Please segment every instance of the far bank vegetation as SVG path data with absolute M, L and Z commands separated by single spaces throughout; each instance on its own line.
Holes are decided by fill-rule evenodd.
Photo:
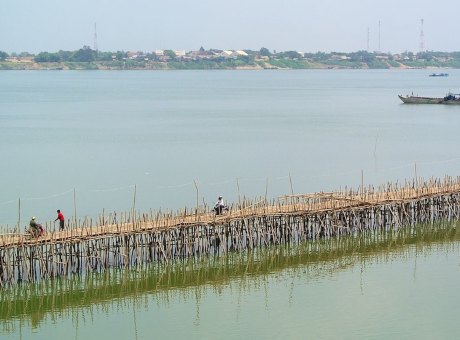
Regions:
M 360 51 L 348 53 L 340 52 L 327 52 L 306 53 L 295 51 L 271 51 L 264 47 L 259 50 L 232 50 L 206 49 L 202 47 L 196 51 L 170 50 L 157 50 L 149 52 L 135 51 L 124 51 L 108 52 L 94 50 L 86 45 L 75 51 L 41 52 L 35 55 L 27 52 L 9 54 L 0 50 L 0 70 L 35 69 L 75 70 L 79 69 L 96 70 L 120 70 L 127 69 L 170 70 L 227 69 L 325 69 L 329 68 L 360 69 L 417 68 L 460 68 L 460 52 L 437 52 L 429 51 L 416 53 L 406 52 L 396 54 L 376 52 Z

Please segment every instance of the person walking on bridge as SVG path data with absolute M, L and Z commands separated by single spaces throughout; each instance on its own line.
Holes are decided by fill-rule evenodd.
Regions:
M 65 219 L 63 214 L 58 208 L 57 213 L 58 214 L 56 219 L 55 220 L 55 221 L 59 220 L 60 228 L 60 230 L 64 230 L 64 223 Z

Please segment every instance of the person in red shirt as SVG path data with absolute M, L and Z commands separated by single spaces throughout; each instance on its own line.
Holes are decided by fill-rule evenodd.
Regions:
M 55 221 L 59 220 L 60 226 L 60 230 L 63 230 L 64 228 L 64 223 L 65 219 L 63 213 L 59 210 L 57 210 L 57 214 L 58 214 L 56 219 L 55 220 Z

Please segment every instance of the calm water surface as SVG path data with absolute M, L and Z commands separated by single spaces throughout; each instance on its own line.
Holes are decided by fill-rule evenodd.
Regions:
M 460 284 L 460 237 L 457 226 L 420 227 L 410 230 L 304 243 L 294 246 L 280 246 L 221 257 L 193 259 L 168 265 L 157 265 L 130 271 L 113 271 L 88 277 L 49 281 L 33 285 L 1 290 L 0 333 L 4 339 L 90 339 L 101 338 L 124 339 L 177 338 L 210 339 L 272 338 L 305 339 L 354 339 L 358 338 L 389 339 L 456 339 L 458 335 L 458 288 Z
M 306 70 L 302 71 L 182 71 L 174 72 L 113 71 L 108 72 L 82 71 L 5 71 L 0 73 L 0 156 L 3 161 L 0 170 L 0 225 L 17 225 L 19 200 L 21 198 L 21 220 L 26 221 L 34 214 L 41 221 L 52 220 L 58 207 L 70 218 L 74 213 L 74 188 L 78 217 L 95 216 L 103 211 L 124 211 L 132 208 L 134 185 L 137 185 L 136 207 L 141 210 L 164 208 L 194 207 L 196 202 L 195 180 L 199 190 L 200 203 L 212 204 L 220 194 L 230 201 L 237 200 L 237 177 L 241 194 L 252 198 L 267 193 L 270 198 L 290 193 L 289 174 L 296 193 L 334 190 L 344 186 L 359 186 L 363 171 L 365 184 L 379 185 L 386 182 L 413 178 L 416 164 L 418 175 L 426 177 L 458 174 L 460 163 L 458 128 L 460 124 L 460 107 L 402 105 L 396 95 L 415 92 L 421 95 L 443 96 L 449 90 L 458 92 L 460 70 L 449 70 L 450 77 L 428 77 L 428 70 Z
M 312 70 L 304 71 L 234 71 L 128 72 L 4 71 L 0 73 L 0 227 L 25 225 L 32 214 L 42 221 L 51 221 L 59 207 L 71 219 L 76 206 L 77 217 L 96 216 L 101 212 L 131 210 L 135 184 L 137 189 L 136 206 L 139 210 L 165 208 L 194 207 L 196 198 L 194 181 L 198 184 L 200 203 L 212 204 L 218 194 L 230 201 L 238 200 L 237 177 L 242 195 L 276 197 L 290 192 L 290 175 L 295 193 L 333 190 L 345 185 L 358 186 L 363 178 L 367 186 L 413 178 L 415 171 L 422 177 L 459 175 L 460 158 L 459 147 L 460 107 L 402 105 L 396 95 L 413 92 L 425 96 L 441 96 L 450 90 L 457 93 L 460 70 L 449 70 L 450 77 L 431 78 L 425 70 Z M 436 232 L 430 230 L 351 240 L 347 238 L 291 247 L 280 247 L 221 258 L 199 259 L 163 266 L 56 281 L 1 291 L 0 337 L 8 339 L 88 339 L 106 337 L 117 339 L 186 338 L 304 338 L 321 339 L 389 338 L 456 339 L 458 335 L 459 242 L 455 226 Z

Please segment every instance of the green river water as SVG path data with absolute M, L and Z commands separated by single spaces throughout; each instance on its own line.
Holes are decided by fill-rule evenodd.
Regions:
M 394 232 L 370 233 L 358 236 L 258 249 L 253 252 L 231 253 L 227 256 L 194 258 L 169 264 L 157 264 L 130 270 L 117 270 L 80 277 L 45 281 L 39 284 L 18 286 L 5 289 L 0 294 L 1 308 L 0 319 L 2 339 L 96 339 L 100 338 L 117 339 L 187 338 L 198 339 L 304 339 L 352 339 L 361 338 L 384 339 L 455 339 L 458 334 L 458 288 L 460 284 L 460 233 L 456 224 L 402 229 Z
M 195 207 L 198 192 L 200 205 L 212 205 L 220 194 L 229 203 L 238 201 L 239 196 L 249 198 L 325 191 L 413 179 L 415 173 L 422 178 L 460 175 L 459 107 L 444 105 L 403 105 L 396 95 L 409 93 L 440 98 L 450 90 L 457 93 L 460 70 L 449 70 L 449 77 L 429 77 L 430 70 L 281 70 L 277 71 L 105 71 L 0 71 L 0 232 L 23 229 L 32 215 L 52 228 L 57 208 L 62 210 L 67 219 L 96 217 L 101 213 L 130 211 L 136 186 L 136 209 L 143 212 Z M 167 264 L 156 264 L 127 271 L 119 270 L 0 289 L 0 339 L 352 339 L 459 339 L 460 242 L 455 225 L 402 230 L 394 233 L 345 238 L 288 246 L 280 246 L 216 258 L 203 257 Z

